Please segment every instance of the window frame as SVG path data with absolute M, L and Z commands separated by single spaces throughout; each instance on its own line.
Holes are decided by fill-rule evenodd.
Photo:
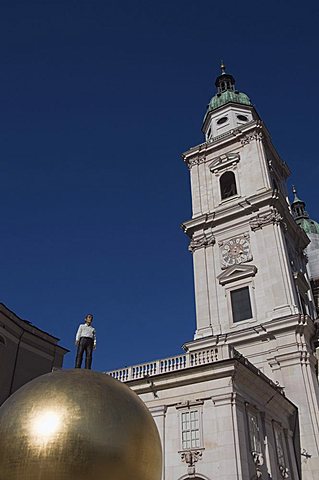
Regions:
M 291 470 L 290 466 L 288 450 L 287 440 L 284 429 L 279 423 L 273 420 L 272 424 L 276 455 L 276 457 L 278 464 L 278 468 L 282 477 L 284 472 L 290 476 L 289 474 Z M 279 451 L 281 450 L 282 461 L 280 457 Z M 279 437 L 280 441 L 279 443 L 277 437 Z M 283 477 L 286 478 L 288 477 Z
M 188 407 L 180 408 L 178 413 L 179 417 L 178 422 L 179 420 L 179 436 L 180 450 L 181 452 L 186 451 L 194 450 L 203 449 L 203 423 L 202 416 L 203 418 L 202 405 L 200 404 L 196 404 L 194 405 L 189 405 Z M 191 412 L 197 412 L 198 418 L 197 416 L 198 422 L 198 446 L 184 447 L 183 440 L 183 432 L 189 430 L 183 430 L 183 414 L 187 413 L 191 414 Z M 190 427 L 190 436 L 192 431 Z M 190 437 L 190 443 L 192 440 Z M 192 430 L 196 431 L 197 429 Z
M 249 443 L 251 451 L 251 453 L 256 453 L 264 456 L 264 448 L 263 431 L 260 419 L 260 415 L 258 411 L 249 406 L 246 410 L 247 419 L 248 427 Z M 251 426 L 250 416 L 255 418 L 258 431 L 258 435 L 259 449 L 255 449 L 253 443 L 253 433 Z
M 237 323 L 248 320 L 252 319 L 253 317 L 252 305 L 250 292 L 249 287 L 250 286 L 243 286 L 238 288 L 237 288 L 230 291 L 230 297 L 231 307 L 232 313 L 233 323 Z M 240 291 L 245 291 L 245 301 L 249 300 L 248 301 L 245 305 L 245 310 L 249 310 L 250 314 L 249 316 L 244 318 L 238 319 L 235 320 L 235 316 L 241 314 L 240 309 L 237 310 L 234 308 L 236 304 L 234 297 L 235 292 L 239 292 Z
M 227 305 L 228 314 L 229 322 L 229 328 L 241 328 L 242 324 L 255 322 L 257 320 L 256 309 L 256 304 L 254 291 L 255 289 L 255 285 L 252 277 L 248 278 L 244 278 L 243 280 L 239 280 L 225 285 L 225 290 Z M 234 323 L 233 317 L 233 313 L 231 301 L 231 292 L 245 287 L 248 287 L 249 291 L 250 301 L 252 314 L 251 318 L 235 322 Z
M 238 189 L 237 178 L 235 173 L 232 169 L 228 169 L 222 173 L 219 178 L 219 191 L 221 202 L 224 202 L 234 198 L 235 197 L 239 195 Z M 221 182 L 223 177 L 228 174 L 232 174 L 232 175 L 234 179 L 235 189 L 235 193 L 229 196 L 223 198 L 222 193 L 222 187 Z

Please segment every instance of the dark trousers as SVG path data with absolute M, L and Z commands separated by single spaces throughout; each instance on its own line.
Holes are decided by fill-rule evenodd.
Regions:
M 75 368 L 81 368 L 84 350 L 86 354 L 85 363 L 85 368 L 87 369 L 91 369 L 92 359 L 93 344 L 94 344 L 93 338 L 87 337 L 81 337 L 78 345 L 76 359 Z

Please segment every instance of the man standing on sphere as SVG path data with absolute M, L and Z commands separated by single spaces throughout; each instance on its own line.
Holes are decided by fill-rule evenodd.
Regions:
M 85 323 L 80 325 L 77 332 L 75 344 L 77 345 L 77 352 L 76 359 L 75 368 L 81 368 L 84 350 L 86 354 L 85 365 L 85 369 L 91 369 L 92 359 L 92 353 L 96 346 L 96 332 L 94 327 L 92 327 L 93 315 L 88 313 L 85 318 Z

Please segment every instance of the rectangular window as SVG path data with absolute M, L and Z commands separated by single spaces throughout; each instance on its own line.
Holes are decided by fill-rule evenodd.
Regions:
M 199 414 L 199 410 L 190 410 L 181 413 L 181 431 L 182 445 L 182 449 L 198 448 L 200 445 L 200 437 Z
M 252 313 L 251 304 L 250 300 L 249 287 L 244 287 L 230 292 L 231 296 L 231 303 L 233 319 L 233 322 L 237 322 L 248 319 L 252 318 Z
M 279 426 L 275 424 L 274 425 L 274 429 L 276 445 L 277 455 L 279 467 L 285 469 L 286 467 L 285 462 L 284 445 L 282 432 Z
M 251 412 L 248 412 L 249 430 L 250 436 L 251 450 L 256 453 L 260 454 L 262 453 L 261 442 L 260 430 L 259 428 L 257 415 Z

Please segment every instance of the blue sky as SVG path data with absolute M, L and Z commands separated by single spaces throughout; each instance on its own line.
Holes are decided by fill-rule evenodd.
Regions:
M 271 132 L 274 144 L 292 171 L 291 183 L 296 183 L 299 195 L 306 201 L 309 213 L 318 221 L 318 92 L 318 6 L 316 2 L 253 1 L 227 2 L 176 0 L 158 2 L 146 1 L 14 1 L 0 2 L 0 194 L 1 230 L 0 255 L 1 263 L 0 300 L 18 315 L 60 338 L 63 346 L 71 349 L 65 360 L 65 367 L 72 367 L 74 360 L 74 334 L 85 313 L 93 312 L 99 343 L 94 358 L 94 369 L 107 370 L 179 353 L 182 344 L 192 338 L 195 327 L 192 258 L 179 225 L 191 215 L 188 171 L 179 154 L 202 141 L 201 122 L 208 102 L 215 91 L 214 83 L 221 57 L 236 80 L 237 88 L 248 94 Z

